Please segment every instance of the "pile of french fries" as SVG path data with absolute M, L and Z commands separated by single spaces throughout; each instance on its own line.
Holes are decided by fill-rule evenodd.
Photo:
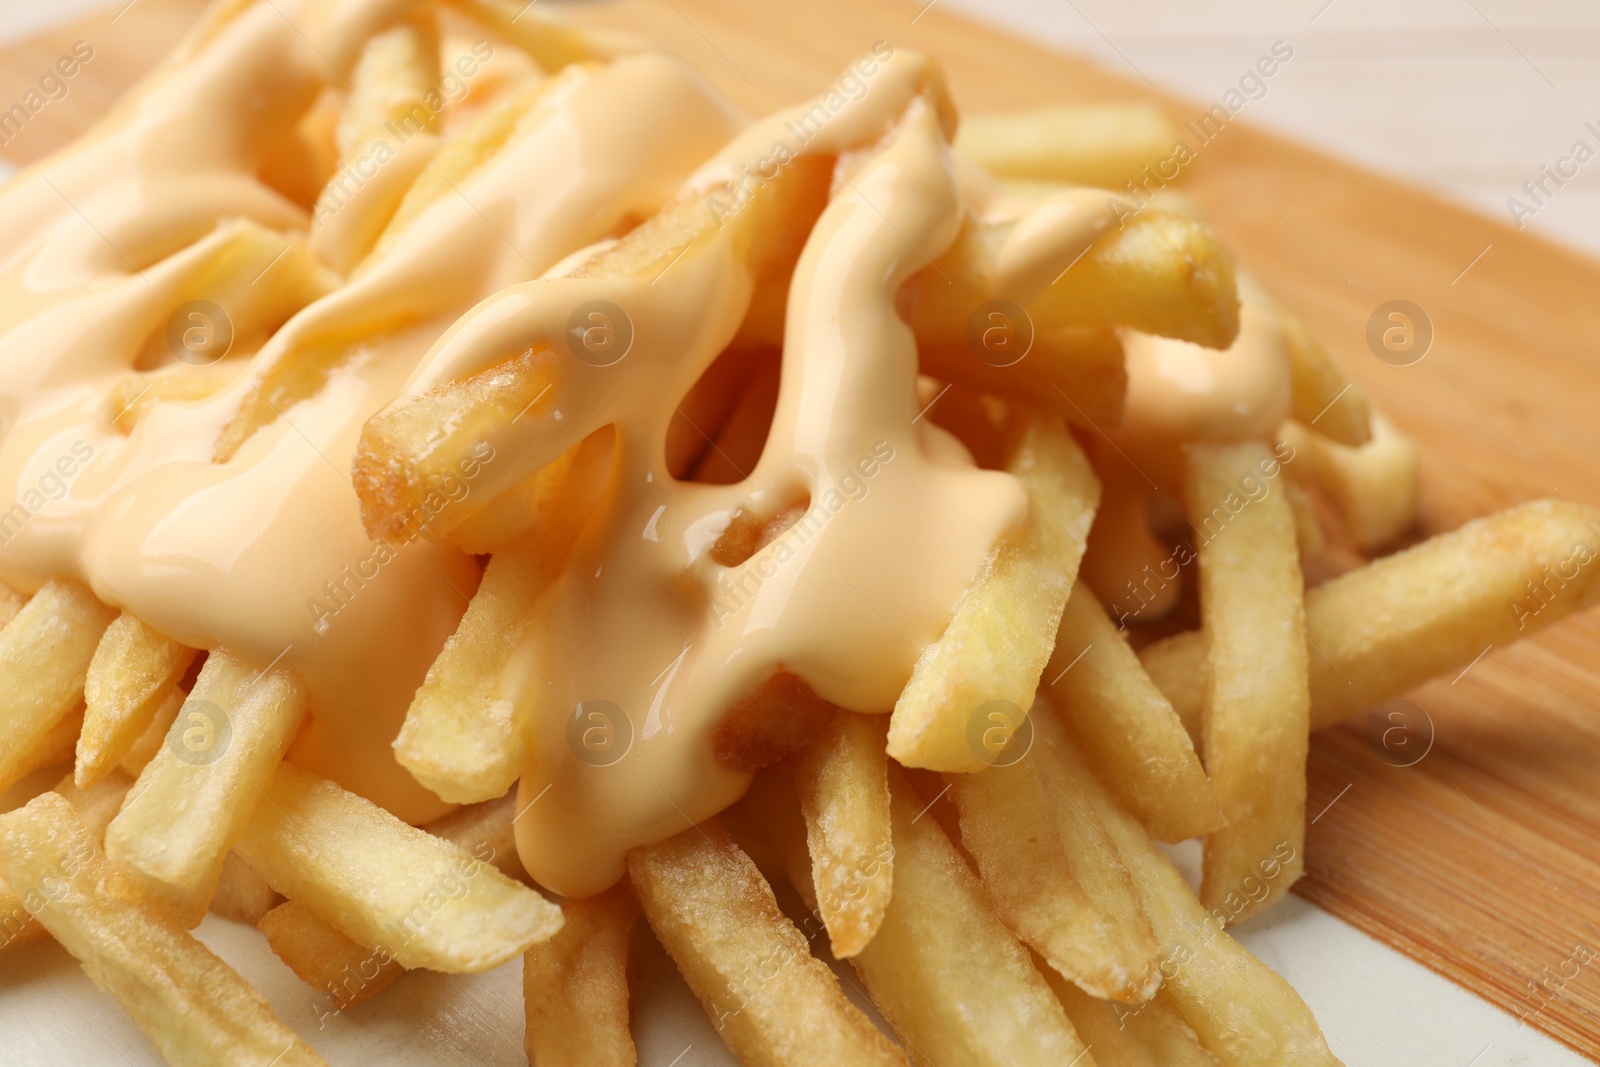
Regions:
M 899 311 L 915 342 L 920 378 L 905 381 L 905 417 L 934 423 L 964 464 L 1006 474 L 1026 501 L 886 707 L 842 710 L 783 673 L 731 710 L 712 739 L 718 759 L 750 780 L 731 808 L 629 852 L 624 879 L 600 894 L 559 901 L 532 882 L 517 855 L 515 783 L 543 759 L 541 715 L 525 665 L 534 611 L 614 489 L 618 431 L 557 425 L 564 368 L 542 348 L 399 394 L 366 424 L 348 469 L 368 532 L 384 542 L 423 536 L 487 558 L 477 591 L 409 708 L 393 757 L 455 812 L 419 827 L 284 758 L 316 708 L 295 669 L 178 643 L 68 574 L 18 576 L 0 594 L 0 788 L 72 764 L 63 779 L 0 816 L 0 950 L 47 936 L 62 944 L 173 1064 L 321 1064 L 248 982 L 189 933 L 208 912 L 256 926 L 286 965 L 341 1013 L 381 993 L 411 969 L 480 973 L 522 956 L 529 1063 L 615 1067 L 637 1063 L 629 1022 L 631 959 L 640 916 L 681 970 L 728 1049 L 746 1065 L 1282 1065 L 1336 1063 L 1307 1005 L 1228 933 L 1287 894 L 1304 869 L 1307 736 L 1600 600 L 1600 570 L 1566 570 L 1600 513 L 1556 500 L 1528 503 L 1384 556 L 1416 523 L 1417 453 L 1290 314 L 1266 304 L 1283 334 L 1288 420 L 1258 438 L 1175 440 L 1161 500 L 1199 530 L 1227 506 L 1205 538 L 1148 521 L 1146 490 L 1114 439 L 1127 385 L 1122 346 L 1134 332 L 1225 350 L 1239 336 L 1241 280 L 1221 243 L 1175 199 L 1098 233 L 1042 291 L 1012 284 L 1000 265 L 1010 230 L 977 201 L 1037 197 L 1088 177 L 1112 183 L 1165 141 L 1159 114 L 1098 109 L 972 120 L 952 150 L 955 116 L 936 64 L 898 53 L 904 93 L 887 126 L 804 152 L 729 211 L 710 211 L 694 184 L 535 264 L 521 278 L 656 279 L 667 289 L 701 269 L 737 272 L 749 300 L 738 334 L 672 407 L 666 462 L 684 482 L 737 484 L 761 457 L 780 390 L 786 295 L 814 232 L 892 152 L 909 146 L 948 163 L 969 203 L 946 249 L 917 268 Z M 206 87 L 211 63 L 274 18 L 304 29 L 363 26 L 365 44 L 307 105 L 293 145 L 240 179 L 293 206 L 299 230 L 217 218 L 209 290 L 230 307 L 237 334 L 271 336 L 397 263 L 428 213 L 465 212 L 458 194 L 551 120 L 541 101 L 650 53 L 642 44 L 580 31 L 513 0 L 399 4 L 372 0 L 217 0 L 179 50 L 107 122 L 113 131 L 148 119 L 139 102 Z M 361 328 L 202 367 L 175 360 L 128 371 L 105 417 L 126 434 L 156 405 L 192 404 L 246 375 L 255 388 L 218 435 L 213 462 L 226 465 L 254 433 L 318 396 L 365 340 L 399 328 L 378 309 Z M 395 159 L 388 214 L 310 231 L 342 167 L 368 149 L 388 121 L 427 113 L 429 152 Z M 1194 543 L 1187 600 L 1168 595 L 1128 624 L 1111 614 L 1108 556 Z M 972 309 L 1000 299 L 1027 310 L 1032 346 L 1019 362 L 977 359 L 966 345 Z M 805 509 L 735 513 L 706 551 L 730 567 L 786 536 Z M 438 108 L 440 80 L 471 41 L 491 41 L 502 73 Z M 428 496 L 488 444 L 496 457 L 468 514 L 438 513 Z M 1203 880 L 1192 890 L 1157 843 L 1204 839 Z M 1307 588 L 1333 538 L 1376 557 Z M 875 1005 L 886 1031 L 847 998 L 840 974 Z M 1270 488 L 1237 508 L 1226 502 L 1246 483 Z M 896 529 L 884 538 L 938 538 L 938 529 Z M 1532 580 L 1550 593 L 1521 612 Z

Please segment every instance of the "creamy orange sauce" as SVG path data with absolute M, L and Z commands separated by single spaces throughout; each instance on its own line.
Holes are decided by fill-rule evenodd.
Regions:
M 527 868 L 549 889 L 581 896 L 614 882 L 628 849 L 675 833 L 736 800 L 748 781 L 713 758 L 710 735 L 729 707 L 780 668 L 798 675 L 826 700 L 862 712 L 887 712 L 998 539 L 1026 515 L 1016 479 L 976 468 L 960 441 L 919 415 L 916 340 L 895 310 L 904 285 L 953 243 L 966 211 L 1003 212 L 952 159 L 921 56 L 876 52 L 862 95 L 833 93 L 749 127 L 676 61 L 646 54 L 558 73 L 505 148 L 439 198 L 395 242 L 236 361 L 239 378 L 206 400 L 153 403 L 124 434 L 112 392 L 151 359 L 176 307 L 207 294 L 207 274 L 245 226 L 261 227 L 293 251 L 343 264 L 437 147 L 423 138 L 324 228 L 255 177 L 264 160 L 373 33 L 412 8 L 398 0 L 340 5 L 337 19 L 282 1 L 252 6 L 185 62 L 168 68 L 87 139 L 0 189 L 0 489 L 20 501 L 68 454 L 74 475 L 0 546 L 0 577 L 26 589 L 68 575 L 181 642 L 299 669 L 312 692 L 312 712 L 289 758 L 418 822 L 447 807 L 402 771 L 389 750 L 414 691 L 474 592 L 476 565 L 445 544 L 374 545 L 363 533 L 348 472 L 361 425 L 394 397 L 463 377 L 540 343 L 562 351 L 572 309 L 597 298 L 626 309 L 636 338 L 625 359 L 601 369 L 570 358 L 551 397 L 466 486 L 490 500 L 598 428 L 616 426 L 614 485 L 562 575 L 537 605 L 534 627 L 500 688 L 537 706 L 535 760 L 522 783 L 517 845 Z M 712 240 L 654 279 L 568 277 L 592 247 L 686 188 L 708 197 L 749 170 L 768 174 L 780 142 L 794 155 L 842 157 L 830 202 L 809 238 L 789 289 L 778 411 L 758 466 L 732 486 L 675 483 L 663 454 L 672 408 L 735 335 L 749 309 L 754 284 L 727 241 Z M 1288 404 L 1270 323 L 1247 308 L 1241 343 L 1225 354 L 1129 335 L 1129 423 L 1115 438 L 1159 465 L 1180 437 L 1269 433 Z M 1104 194 L 1067 190 L 1022 208 L 997 270 L 996 289 L 1031 300 L 1108 227 Z M 269 373 L 327 336 L 359 337 L 320 393 L 282 412 L 221 464 L 212 460 L 218 436 Z M 709 553 L 738 510 L 774 512 L 800 496 L 812 501 L 806 517 L 744 563 L 724 568 Z M 628 756 L 605 767 L 583 760 L 568 739 L 578 707 L 602 699 L 624 710 L 634 738 Z

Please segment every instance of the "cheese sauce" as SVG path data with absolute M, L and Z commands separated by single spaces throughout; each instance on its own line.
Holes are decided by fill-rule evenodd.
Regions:
M 433 202 L 395 241 L 249 351 L 228 357 L 241 373 L 205 399 L 149 403 L 128 416 L 129 376 L 167 363 L 162 340 L 176 309 L 212 294 L 238 248 L 283 245 L 283 261 L 264 256 L 258 280 L 308 259 L 309 215 L 256 177 L 268 156 L 356 55 L 365 36 L 405 15 L 411 5 L 393 0 L 321 5 L 254 4 L 145 85 L 90 136 L 0 189 L 0 488 L 21 503 L 0 519 L 0 577 L 26 590 L 67 575 L 180 642 L 298 669 L 312 693 L 311 712 L 289 758 L 419 823 L 447 809 L 399 768 L 390 749 L 412 695 L 473 594 L 476 564 L 446 544 L 376 545 L 364 536 L 348 472 L 361 425 L 392 399 L 476 372 L 534 344 L 561 348 L 572 311 L 589 300 L 610 300 L 631 319 L 634 346 L 609 368 L 571 363 L 515 448 L 488 454 L 463 492 L 488 500 L 603 425 L 616 426 L 613 487 L 536 614 L 504 687 L 537 706 L 535 760 L 521 786 L 518 851 L 539 882 L 566 895 L 598 892 L 620 876 L 627 849 L 674 834 L 734 801 L 748 782 L 714 758 L 710 737 L 729 707 L 779 670 L 795 673 L 827 701 L 862 712 L 886 712 L 1001 536 L 1024 518 L 1027 503 L 1015 478 L 977 469 L 958 440 L 919 415 L 916 341 L 895 308 L 905 286 L 953 243 L 971 200 L 947 144 L 949 122 L 925 58 L 884 48 L 857 64 L 864 93 L 831 93 L 750 127 L 675 60 L 643 54 L 554 74 L 505 147 Z M 752 170 L 765 175 L 784 155 L 840 159 L 830 201 L 807 241 L 789 288 L 778 411 L 758 466 L 733 486 L 676 483 L 663 451 L 673 407 L 740 329 L 755 287 L 731 239 L 714 238 L 654 278 L 583 278 L 575 251 L 617 234 L 686 188 L 709 197 Z M 1129 449 L 1188 436 L 1253 435 L 1281 419 L 1277 344 L 1247 306 L 1241 344 L 1223 354 L 1130 335 L 1129 423 L 1117 437 Z M 1021 208 L 998 269 L 1006 286 L 1040 292 L 1108 225 L 1104 194 L 1069 191 Z M 328 338 L 348 338 L 325 386 L 248 437 L 224 463 L 212 460 L 219 435 L 271 376 L 326 348 Z M 739 511 L 771 514 L 808 500 L 805 517 L 745 562 L 723 567 L 709 551 Z M 603 766 L 570 742 L 573 721 L 602 700 L 627 718 L 628 754 Z M 343 219 L 311 249 L 377 230 L 371 220 Z M 345 204 L 344 212 L 393 210 L 393 189 Z

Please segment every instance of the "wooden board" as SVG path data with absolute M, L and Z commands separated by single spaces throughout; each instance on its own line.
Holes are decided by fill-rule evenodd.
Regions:
M 1245 125 L 1249 112 L 1202 148 L 1182 183 L 1247 265 L 1308 320 L 1378 402 L 1424 448 L 1424 532 L 1435 532 L 1518 501 L 1552 494 L 1600 504 L 1600 421 L 1590 411 L 1600 396 L 1600 264 Z M 1600 1057 L 1600 961 L 1600 840 L 1600 619 L 1590 615 L 1508 650 L 1492 650 L 1459 678 L 1436 681 L 1411 696 L 1425 714 L 1403 751 L 1363 723 L 1324 732 L 1312 744 L 1308 875 L 1297 889 L 1302 895 L 1591 1057 Z M 1162 101 L 1181 124 L 1212 104 L 1177 101 L 1073 59 L 1038 49 L 918 3 L 889 0 L 812 0 L 804 4 L 753 4 L 745 0 L 621 0 L 569 7 L 581 19 L 654 37 L 691 61 L 741 105 L 758 112 L 799 99 L 829 84 L 846 62 L 879 40 L 939 55 L 962 107 L 981 110 L 1056 101 L 1138 97 Z M 73 138 L 172 42 L 200 6 L 195 0 L 140 0 L 112 25 L 109 14 L 0 53 L 0 101 L 17 100 L 72 40 L 87 39 L 97 51 L 65 100 L 47 106 L 0 154 L 13 162 L 28 162 Z M 1403 369 L 1382 363 L 1366 348 L 1366 323 L 1378 305 L 1395 297 L 1414 301 L 1427 311 L 1437 335 L 1426 359 Z

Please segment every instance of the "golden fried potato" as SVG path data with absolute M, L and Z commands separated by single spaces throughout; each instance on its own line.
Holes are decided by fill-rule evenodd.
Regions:
M 823 728 L 812 744 L 793 758 L 793 775 L 804 818 L 816 897 L 835 958 L 844 959 L 857 955 L 874 937 L 893 892 L 893 851 L 885 742 L 886 719 L 841 711 Z
M 1028 757 L 1008 766 L 996 766 L 980 773 L 945 776 L 960 817 L 961 844 L 974 860 L 995 910 L 1010 930 L 1047 960 L 1048 965 L 1093 996 L 1133 1003 L 1147 1001 L 1159 987 L 1159 944 L 1126 868 L 1095 819 L 1070 804 L 1073 783 L 1047 777 L 1048 765 Z
M 105 851 L 114 863 L 151 881 L 149 891 L 170 897 L 170 904 L 192 924 L 200 922 L 215 887 L 227 850 L 244 828 L 293 739 L 306 710 L 306 687 L 295 672 L 282 667 L 266 673 L 220 649 L 210 653 L 163 746 L 141 773 L 133 794 L 107 830 Z
M 59 741 L 46 736 L 79 708 L 90 663 L 103 632 L 117 613 L 96 599 L 84 585 L 68 580 L 57 580 L 46 583 L 0 632 L 0 790 L 41 765 L 59 748 Z
M 1166 954 L 1161 963 L 1164 978 L 1162 995 L 1177 1009 L 1205 1046 L 1221 1063 L 1238 1067 L 1338 1067 L 1310 1010 L 1287 983 L 1234 941 L 1222 928 L 1222 922 L 1205 909 L 1182 876 L 1131 815 L 1119 806 L 1069 736 L 1046 720 L 1038 746 L 1040 758 L 1060 760 L 1060 773 L 1081 784 L 1084 796 L 1131 871 Z
M 1117 188 L 1127 181 L 1138 181 L 1145 164 L 1153 165 L 1169 156 L 1179 138 L 1175 126 L 1159 106 L 1139 102 L 1058 104 L 1029 110 L 965 115 L 954 145 L 997 176 Z
M 445 801 L 470 803 L 502 797 L 528 766 L 531 726 L 542 681 L 529 658 L 520 650 L 534 602 L 557 576 L 567 554 L 611 480 L 612 453 L 611 434 L 595 434 L 580 445 L 557 489 L 542 488 L 533 530 L 524 540 L 494 555 L 455 633 L 449 638 L 414 697 L 394 747 L 398 762 Z
M 236 847 L 241 857 L 264 876 L 272 887 L 365 947 L 381 948 L 407 969 L 422 967 L 447 973 L 476 973 L 492 969 L 555 934 L 562 924 L 561 909 L 453 844 L 406 824 L 365 799 L 283 763 Z
M 84 728 L 77 741 L 75 776 L 79 785 L 86 786 L 120 762 L 153 721 L 158 708 L 168 699 L 198 652 L 171 640 L 125 611 L 107 627 L 90 662 L 84 689 L 86 708 Z
M 1374 412 L 1363 390 L 1353 382 L 1299 318 L 1278 308 L 1288 352 L 1291 386 L 1291 417 L 1329 440 L 1345 446 L 1358 447 L 1367 443 L 1373 432 Z
M 274 1063 L 283 1067 L 325 1067 L 324 1061 L 274 1014 L 267 1001 L 235 972 L 185 931 L 145 906 L 106 858 L 66 798 L 46 792 L 23 808 L 0 817 L 0 872 L 22 897 L 29 910 L 62 945 L 78 959 L 97 986 L 114 996 L 170 1064 Z
M 724 1043 L 748 1067 L 781 1067 L 801 1063 L 906 1065 L 906 1058 L 844 995 L 834 974 L 810 953 L 806 938 L 779 909 L 769 884 L 714 818 L 661 843 L 633 850 L 627 861 L 633 888 L 647 921 L 702 1003 Z
M 327 996 L 333 1012 L 338 1012 L 368 999 L 390 986 L 404 974 L 406 969 L 394 960 L 383 947 L 367 948 L 355 942 L 302 905 L 292 901 L 286 901 L 272 908 L 256 922 L 272 951 L 306 984 Z
M 1292 510 L 1283 492 L 1271 493 L 1235 508 L 1240 482 L 1275 460 L 1265 443 L 1189 445 L 1185 475 L 1186 506 L 1199 540 L 1201 618 L 1207 661 L 1202 717 L 1205 761 L 1225 823 L 1206 837 L 1201 899 L 1214 911 L 1224 907 L 1230 921 L 1242 920 L 1278 900 L 1302 874 L 1305 820 L 1306 762 L 1309 740 L 1309 703 L 1303 586 Z
M 1062 617 L 1054 653 L 1045 671 L 1051 703 L 1101 768 L 1118 797 L 1159 841 L 1176 842 L 1211 832 L 1221 825 L 1222 815 L 1208 779 L 1181 719 L 1143 668 L 1122 631 L 1115 627 L 1085 582 L 1077 582 Z
M 944 771 L 975 771 L 995 762 L 1031 706 L 1081 559 L 1101 488 L 1087 460 L 1062 423 L 1034 417 L 1025 423 L 1008 465 L 1029 493 L 1029 515 L 1023 526 L 998 545 L 958 605 L 942 637 L 922 653 L 891 717 L 888 752 L 902 764 Z
M 630 979 L 632 936 L 639 909 L 627 884 L 620 884 L 597 896 L 565 902 L 565 925 L 553 939 L 531 947 L 524 956 L 523 986 L 526 1011 L 526 1047 L 529 1063 L 549 1067 L 636 1067 L 637 1055 L 629 1025 Z
M 1510 508 L 1349 572 L 1305 593 L 1313 730 L 1328 727 L 1412 689 L 1431 678 L 1464 668 L 1491 648 L 1510 643 L 1600 602 L 1600 569 L 1592 565 L 1600 551 L 1600 510 L 1565 501 L 1539 500 Z M 1204 671 L 1200 636 L 1192 631 L 1161 640 L 1140 652 L 1147 670 L 1180 712 L 1197 707 Z

